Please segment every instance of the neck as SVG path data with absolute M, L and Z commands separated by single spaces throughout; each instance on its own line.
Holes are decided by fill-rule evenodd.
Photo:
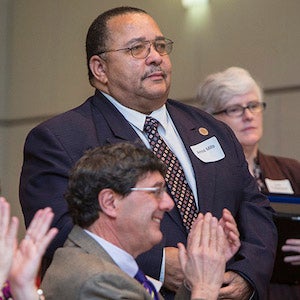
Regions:
M 162 107 L 166 102 L 168 98 L 168 93 L 165 93 L 164 95 L 148 97 L 135 95 L 125 95 L 118 93 L 114 93 L 105 87 L 105 88 L 95 85 L 95 86 L 98 90 L 103 92 L 109 95 L 115 99 L 118 102 L 124 106 L 142 113 L 148 115 L 152 113 L 154 111 Z
M 143 250 L 140 246 L 139 248 L 133 246 L 130 242 L 130 239 L 131 233 L 127 239 L 126 234 L 120 233 L 121 231 L 117 229 L 114 222 L 110 219 L 105 217 L 106 216 L 101 216 L 99 219 L 86 229 L 110 243 L 125 251 L 135 258 L 142 253 L 148 250 L 150 249 Z
M 254 176 L 253 172 L 254 166 L 254 160 L 257 156 L 258 148 L 258 144 L 253 145 L 255 146 L 243 146 L 243 149 L 246 160 L 248 164 L 249 172 L 250 172 L 252 176 Z
M 101 216 L 101 220 L 99 219 L 96 221 L 90 226 L 86 229 L 88 230 L 96 235 L 120 248 L 124 250 L 120 243 L 119 244 L 119 239 L 116 231 L 113 225 L 110 221 L 111 220 L 103 220 L 106 218 L 103 216 Z

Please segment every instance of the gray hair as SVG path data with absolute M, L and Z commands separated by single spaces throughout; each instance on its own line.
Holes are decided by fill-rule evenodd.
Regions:
M 262 91 L 260 87 L 247 70 L 237 67 L 231 67 L 221 72 L 215 73 L 208 76 L 206 78 L 198 87 L 196 97 L 197 104 L 199 108 L 211 114 L 215 112 L 219 111 L 225 108 L 227 102 L 235 96 L 242 95 L 254 91 L 258 94 L 258 101 L 262 101 Z

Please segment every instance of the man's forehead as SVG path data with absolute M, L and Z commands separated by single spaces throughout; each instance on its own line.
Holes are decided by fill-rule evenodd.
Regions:
M 108 20 L 108 23 L 112 22 L 111 23 L 120 21 L 121 23 L 128 22 L 132 22 L 133 20 L 144 19 L 149 19 L 149 18 L 153 20 L 151 16 L 147 14 L 143 13 L 133 12 L 128 12 L 126 13 L 125 13 L 113 16 Z
M 116 16 L 110 19 L 107 24 L 109 30 L 111 34 L 135 34 L 139 33 L 142 34 L 154 32 L 157 34 L 162 35 L 158 26 L 154 19 L 150 16 L 146 14 L 142 13 L 127 13 L 120 15 Z

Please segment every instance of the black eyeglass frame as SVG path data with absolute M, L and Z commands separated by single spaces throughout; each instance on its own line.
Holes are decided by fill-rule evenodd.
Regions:
M 251 102 L 250 102 L 245 106 L 238 105 L 234 105 L 230 106 L 223 110 L 217 112 L 211 113 L 214 115 L 218 115 L 224 113 L 228 116 L 231 117 L 239 117 L 243 115 L 244 115 L 246 109 L 248 109 L 253 113 L 258 113 L 264 111 L 266 107 L 266 103 L 265 102 L 253 101 Z M 237 114 L 231 111 L 231 112 L 229 111 L 233 108 L 239 109 Z M 255 110 L 258 109 L 259 107 L 259 110 Z
M 171 40 L 167 38 L 157 38 L 159 39 L 142 41 L 137 41 L 136 44 L 131 47 L 122 48 L 118 49 L 112 49 L 99 52 L 97 55 L 100 56 L 105 53 L 111 52 L 124 51 L 130 51 L 132 57 L 139 59 L 143 59 L 149 56 L 151 47 L 151 45 L 153 45 L 155 50 L 162 56 L 170 54 L 172 51 L 174 42 Z M 146 45 L 148 45 L 147 52 L 146 50 L 145 55 L 140 57 L 133 54 L 133 51 L 140 45 L 147 47 Z M 161 52 L 158 48 L 158 43 L 160 42 L 164 40 L 166 48 L 167 46 L 169 47 L 168 51 L 165 52 Z

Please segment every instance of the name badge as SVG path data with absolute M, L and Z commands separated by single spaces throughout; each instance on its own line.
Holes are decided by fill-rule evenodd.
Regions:
M 194 145 L 190 147 L 193 152 L 197 158 L 206 163 L 219 161 L 225 157 L 223 150 L 216 137 L 214 136 L 196 145 Z
M 266 178 L 265 181 L 267 187 L 270 193 L 290 194 L 294 194 L 290 181 L 288 179 L 278 180 L 273 180 Z

